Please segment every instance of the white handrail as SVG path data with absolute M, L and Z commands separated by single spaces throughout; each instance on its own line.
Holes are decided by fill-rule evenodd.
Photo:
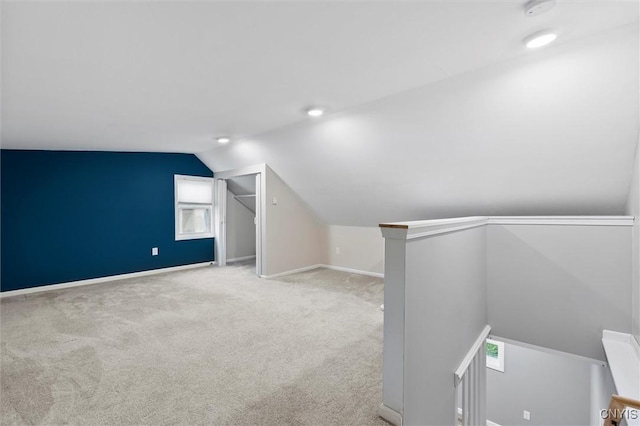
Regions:
M 454 374 L 454 385 L 456 386 L 460 383 L 471 362 L 480 349 L 483 344 L 490 333 L 491 329 L 490 325 L 486 325 L 474 343 L 458 368 Z

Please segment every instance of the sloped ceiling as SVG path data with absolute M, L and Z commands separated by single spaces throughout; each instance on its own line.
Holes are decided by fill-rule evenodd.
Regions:
M 638 26 L 632 25 L 613 31 L 552 48 L 536 54 L 460 76 L 325 117 L 295 125 L 198 155 L 215 170 L 231 169 L 265 161 L 329 224 L 370 226 L 381 222 L 475 215 L 623 214 L 631 178 L 633 157 L 638 138 L 639 94 L 638 79 Z
M 2 2 L 2 148 L 195 152 L 216 172 L 266 161 L 328 224 L 374 225 L 378 222 L 476 214 L 621 214 L 630 180 L 633 151 L 638 138 L 638 3 L 626 1 L 582 2 L 559 0 L 552 11 L 531 19 L 523 16 L 524 1 L 340 2 Z M 555 46 L 528 53 L 520 40 L 541 28 L 557 28 L 561 34 Z M 314 121 L 301 114 L 303 106 L 325 104 L 330 114 Z M 233 143 L 220 147 L 212 139 L 219 135 L 232 135 Z
M 254 214 L 256 211 L 256 186 L 255 175 L 249 175 L 245 176 L 242 176 L 231 178 L 227 180 L 227 189 L 231 192 L 238 202 L 244 206 Z

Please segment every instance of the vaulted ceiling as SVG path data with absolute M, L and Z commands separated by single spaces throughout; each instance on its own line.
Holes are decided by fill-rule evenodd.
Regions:
M 523 1 L 409 2 L 312 2 L 2 2 L 2 148 L 195 152 L 216 172 L 266 161 L 327 223 L 369 225 L 377 222 L 475 214 L 593 214 L 622 213 L 631 175 L 632 156 L 638 140 L 638 3 L 626 1 L 582 2 L 558 0 L 555 9 L 535 17 L 524 17 Z M 532 32 L 549 27 L 559 31 L 557 43 L 539 51 L 527 51 L 520 41 Z M 303 107 L 316 104 L 327 106 L 329 114 L 315 121 L 301 114 Z M 230 135 L 233 143 L 218 147 L 215 136 Z

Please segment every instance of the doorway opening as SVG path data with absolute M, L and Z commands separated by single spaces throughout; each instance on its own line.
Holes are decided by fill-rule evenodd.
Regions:
M 262 194 L 265 192 L 264 165 L 215 173 L 215 209 L 214 216 L 216 235 L 215 234 L 216 256 L 218 266 L 225 266 L 229 263 L 243 261 L 248 262 L 255 258 L 255 273 L 259 276 L 263 276 L 264 243 L 264 211 L 265 207 Z

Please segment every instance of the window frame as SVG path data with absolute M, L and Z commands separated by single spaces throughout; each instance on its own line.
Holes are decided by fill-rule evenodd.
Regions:
M 175 241 L 179 241 L 199 239 L 214 238 L 214 212 L 213 208 L 214 194 L 214 179 L 209 177 L 182 175 L 174 174 L 174 225 Z M 180 213 L 182 209 L 192 209 L 197 206 L 205 208 L 209 210 L 209 232 L 189 233 L 188 234 L 180 232 Z M 178 181 L 193 181 L 210 183 L 211 187 L 211 203 L 207 203 L 179 202 L 179 198 Z
M 487 338 L 485 342 L 485 351 L 487 351 L 487 344 L 491 344 L 496 346 L 498 351 L 497 358 L 495 358 L 486 353 L 486 367 L 504 373 L 505 357 L 505 346 L 504 342 L 496 340 L 489 338 Z

